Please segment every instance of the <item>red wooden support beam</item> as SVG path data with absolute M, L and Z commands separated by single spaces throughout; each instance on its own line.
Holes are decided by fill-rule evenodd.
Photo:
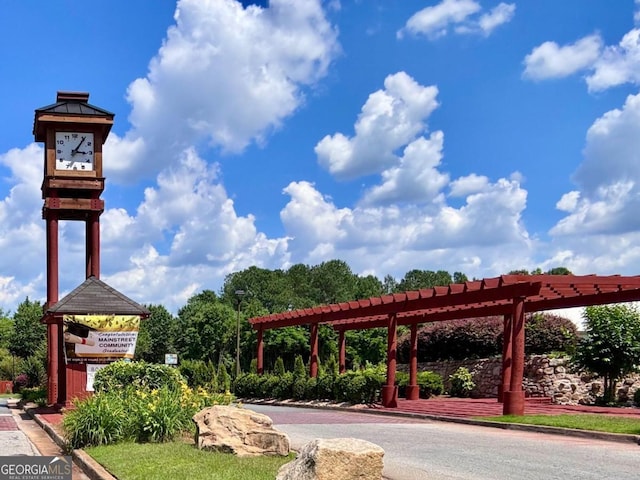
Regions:
M 53 307 L 58 301 L 58 253 L 58 214 L 54 211 L 47 211 L 46 216 L 47 264 L 47 308 Z M 54 405 L 59 403 L 59 362 L 60 353 L 58 340 L 61 334 L 58 324 L 54 321 L 47 325 L 48 386 L 47 400 L 49 405 Z
M 259 327 L 257 333 L 257 374 L 262 375 L 264 371 L 263 360 L 264 349 L 263 334 L 263 327 Z
M 510 390 L 512 362 L 512 314 L 505 314 L 503 322 L 503 337 L 502 360 L 501 382 L 498 389 L 498 402 L 503 403 L 503 396 L 504 392 Z
M 387 371 L 386 383 L 382 388 L 382 402 L 383 406 L 393 408 L 397 407 L 397 386 L 395 385 L 396 367 L 397 337 L 397 319 L 395 314 L 390 314 L 388 321 Z
M 409 374 L 409 384 L 406 389 L 406 400 L 419 400 L 419 387 L 417 381 L 417 366 L 418 362 L 417 357 L 417 329 L 418 325 L 415 323 L 410 326 L 411 337 L 410 335 L 410 354 L 409 365 L 410 369 Z
M 310 352 L 310 378 L 316 378 L 318 373 L 318 323 L 311 323 L 310 341 L 311 345 Z
M 345 373 L 346 369 L 346 346 L 345 329 L 340 329 L 339 332 L 339 373 L 341 374 Z
M 524 351 L 525 341 L 524 318 L 524 297 L 514 298 L 513 307 L 512 330 L 512 365 L 509 391 L 503 393 L 504 404 L 503 405 L 503 415 L 524 415 L 524 392 L 522 388 L 524 369 Z

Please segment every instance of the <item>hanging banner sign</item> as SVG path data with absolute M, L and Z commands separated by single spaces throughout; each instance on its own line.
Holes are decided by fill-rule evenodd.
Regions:
M 136 345 L 140 321 L 140 317 L 133 315 L 64 315 L 63 320 L 63 336 L 65 344 L 65 356 L 68 363 L 108 363 L 122 358 L 133 359 Z

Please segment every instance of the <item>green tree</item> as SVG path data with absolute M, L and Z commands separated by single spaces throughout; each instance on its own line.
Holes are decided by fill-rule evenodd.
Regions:
M 574 359 L 576 366 L 603 377 L 604 381 L 604 402 L 608 403 L 615 400 L 616 385 L 619 380 L 636 371 L 640 362 L 640 314 L 636 308 L 626 305 L 587 306 L 583 315 L 586 327 L 584 339 L 579 342 Z
M 14 321 L 10 318 L 8 313 L 6 313 L 0 309 L 0 348 L 4 349 L 8 349 L 11 341 L 14 330 Z
M 547 271 L 546 274 L 555 275 L 572 275 L 571 271 L 565 267 L 556 267 Z
M 313 290 L 315 304 L 330 304 L 349 301 L 356 298 L 356 294 L 357 276 L 353 274 L 350 268 L 346 262 L 339 260 L 331 260 L 320 264 L 311 269 L 311 286 Z
M 383 293 L 385 294 L 389 294 L 393 293 L 398 292 L 398 283 L 395 278 L 391 275 L 385 275 L 384 279 L 383 280 Z
M 369 275 L 364 277 L 360 276 L 356 277 L 356 294 L 355 299 L 365 299 L 373 297 L 381 296 L 384 292 L 384 287 L 381 281 L 376 277 L 372 275 Z
M 403 279 L 399 283 L 397 288 L 401 291 L 411 291 L 438 286 L 445 286 L 450 284 L 454 281 L 448 272 L 440 270 L 436 272 L 428 270 L 422 270 L 414 269 L 406 273 Z
M 190 298 L 185 306 L 179 310 L 177 322 L 178 333 L 175 341 L 179 356 L 185 359 L 211 361 L 215 364 L 225 361 L 232 366 L 231 354 L 235 351 L 236 319 L 236 312 L 230 305 L 223 303 L 209 290 Z
M 453 283 L 463 283 L 468 281 L 468 278 L 464 273 L 460 272 L 454 272 L 453 277 Z
M 14 327 L 9 348 L 11 354 L 21 358 L 25 359 L 32 355 L 40 348 L 46 345 L 46 326 L 40 322 L 43 315 L 42 305 L 37 301 L 30 301 L 28 297 L 18 306 L 13 318 Z
M 177 326 L 177 321 L 173 315 L 162 305 L 146 305 L 151 314 L 148 318 L 141 321 L 140 329 L 136 349 L 136 357 L 142 360 L 152 363 L 164 363 L 165 354 L 170 353 L 176 353 L 174 342 Z

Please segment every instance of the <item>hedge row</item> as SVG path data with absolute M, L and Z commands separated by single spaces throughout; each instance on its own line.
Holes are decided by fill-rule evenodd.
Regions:
M 234 394 L 240 398 L 287 399 L 304 400 L 323 400 L 355 403 L 374 403 L 380 401 L 380 393 L 386 379 L 384 369 L 371 367 L 360 370 L 350 371 L 340 375 L 326 374 L 321 374 L 316 378 L 309 378 L 289 372 L 280 375 L 272 374 L 259 375 L 255 373 L 244 374 L 236 379 Z M 421 398 L 428 398 L 432 395 L 440 395 L 443 390 L 443 381 L 441 376 L 432 372 L 421 372 L 418 376 Z M 408 383 L 409 375 L 398 371 L 397 378 L 400 396 L 404 396 L 404 390 Z
M 418 361 L 423 362 L 485 358 L 502 354 L 503 337 L 503 317 L 484 317 L 479 318 L 430 323 L 421 328 L 418 333 Z M 537 313 L 529 316 L 525 320 L 525 353 L 530 354 L 543 354 L 555 351 L 572 352 L 577 342 L 577 327 L 568 319 L 554 315 Z M 398 346 L 398 360 L 403 363 L 409 363 L 410 335 L 405 334 L 400 338 Z

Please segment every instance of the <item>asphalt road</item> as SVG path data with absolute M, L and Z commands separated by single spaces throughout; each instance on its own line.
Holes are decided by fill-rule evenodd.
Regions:
M 394 480 L 463 480 L 553 480 L 595 480 L 610 479 L 623 480 L 640 478 L 640 445 L 538 433 L 514 431 L 452 423 L 327 410 L 259 405 L 245 405 L 250 409 L 270 416 L 279 430 L 288 434 L 293 448 L 298 448 L 316 438 L 356 437 L 373 442 L 384 449 L 385 477 Z

